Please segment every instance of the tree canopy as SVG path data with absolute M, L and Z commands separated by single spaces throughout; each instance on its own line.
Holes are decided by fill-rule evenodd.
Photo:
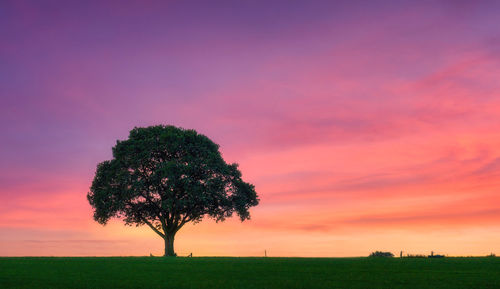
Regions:
M 128 225 L 147 225 L 165 240 L 165 256 L 175 256 L 173 244 L 176 232 L 189 222 L 198 222 L 207 216 L 221 222 L 236 213 L 242 221 L 250 218 L 249 208 L 258 205 L 259 200 L 253 185 L 243 181 L 237 163 L 230 164 L 226 163 L 219 152 L 219 146 L 207 137 L 192 130 L 169 126 L 158 125 L 144 128 L 137 127 L 130 131 L 129 139 L 122 141 L 118 141 L 112 150 L 113 158 L 98 164 L 94 178 L 87 198 L 94 210 L 94 219 L 104 226 L 112 217 L 121 218 Z

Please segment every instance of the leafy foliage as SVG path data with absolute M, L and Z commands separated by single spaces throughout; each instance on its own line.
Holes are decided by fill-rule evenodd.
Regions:
M 113 159 L 98 164 L 95 176 L 87 198 L 94 210 L 94 220 L 105 225 L 113 217 L 122 218 L 127 225 L 147 225 L 163 238 L 174 235 L 186 222 L 200 222 L 205 215 L 220 222 L 236 213 L 242 221 L 250 218 L 249 208 L 257 205 L 259 201 L 253 185 L 243 181 L 237 164 L 226 164 L 219 151 L 219 146 L 213 142 L 209 138 L 194 131 L 175 127 L 158 125 L 145 128 L 135 128 L 131 131 L 128 139 L 117 143 L 113 150 Z

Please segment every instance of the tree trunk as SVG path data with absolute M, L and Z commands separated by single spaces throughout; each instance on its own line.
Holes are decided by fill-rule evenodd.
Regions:
M 170 233 L 172 234 L 165 234 L 164 243 L 165 241 L 165 248 L 164 255 L 165 257 L 170 256 L 176 256 L 175 252 L 174 251 L 174 241 L 175 233 Z

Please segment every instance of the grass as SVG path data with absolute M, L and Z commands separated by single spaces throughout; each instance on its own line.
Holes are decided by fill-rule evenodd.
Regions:
M 217 258 L 202 257 L 198 258 L 123 257 L 21 257 L 17 258 L 0 258 L 0 288 L 167 288 L 181 289 L 186 288 L 257 288 L 261 289 L 270 288 L 500 288 L 500 258 L 445 258 L 441 259 L 399 258 Z

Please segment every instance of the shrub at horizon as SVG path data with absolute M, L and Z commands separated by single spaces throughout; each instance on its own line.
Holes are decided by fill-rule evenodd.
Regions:
M 222 221 L 236 213 L 242 221 L 250 219 L 249 208 L 258 205 L 259 200 L 253 185 L 243 181 L 237 163 L 227 164 L 223 159 L 219 151 L 219 146 L 203 135 L 199 134 L 195 131 L 169 126 L 158 125 L 144 128 L 137 127 L 132 130 L 127 140 L 117 142 L 113 149 L 113 159 L 99 163 L 87 198 L 94 210 L 94 220 L 104 225 L 113 217 L 123 219 L 126 225 L 147 225 L 165 240 L 165 256 L 175 256 L 174 245 L 175 234 L 188 222 L 199 222 L 206 216 L 218 221 Z
M 406 254 L 408 255 L 404 257 L 406 258 L 427 258 L 427 256 L 422 254 Z
M 390 252 L 374 251 L 376 252 L 372 252 L 369 256 L 370 257 L 394 257 L 394 254 Z

